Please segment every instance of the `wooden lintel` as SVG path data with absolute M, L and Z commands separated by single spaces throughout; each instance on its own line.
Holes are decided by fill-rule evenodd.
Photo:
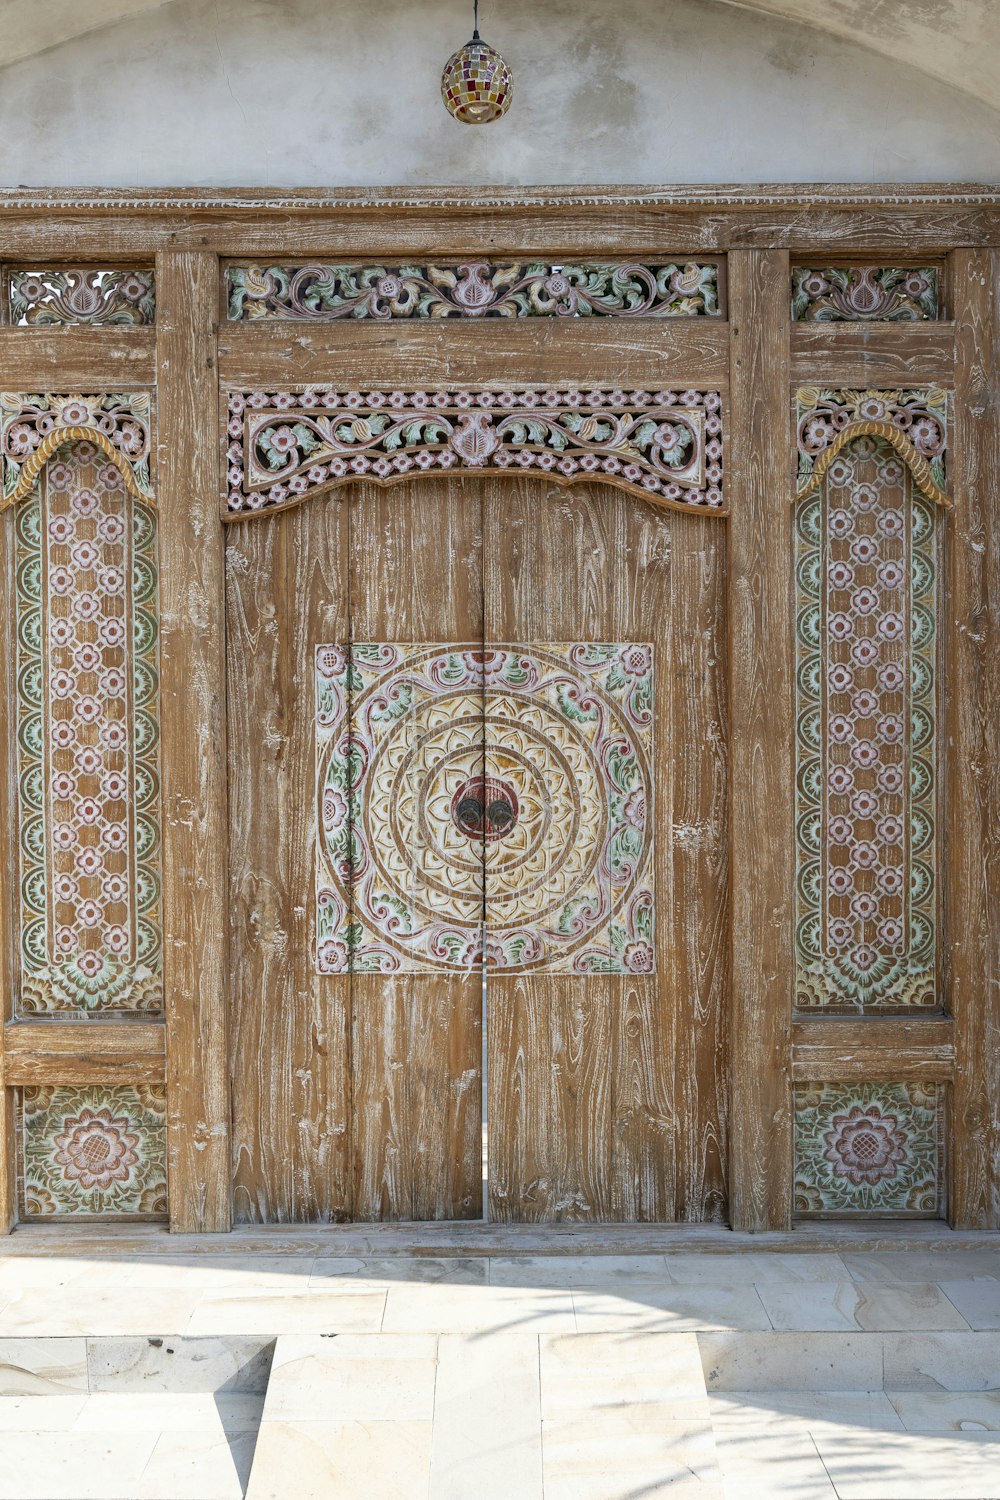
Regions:
M 950 386 L 954 382 L 955 330 L 951 322 L 932 323 L 878 324 L 827 323 L 797 324 L 791 328 L 791 378 L 793 386 L 810 385 L 860 387 L 890 387 L 931 384 Z
M 11 1021 L 4 1028 L 5 1082 L 14 1087 L 48 1084 L 79 1085 L 102 1083 L 162 1083 L 165 1075 L 165 1028 L 162 1022 L 132 1021 L 37 1022 Z
M 712 317 L 628 319 L 605 317 L 580 319 L 429 320 L 379 323 L 350 320 L 310 326 L 298 322 L 224 323 L 219 328 L 219 375 L 223 386 L 257 389 L 280 388 L 311 383 L 396 389 L 431 384 L 465 384 L 495 387 L 507 384 L 612 383 L 625 388 L 715 388 L 728 383 L 728 324 Z
M 153 328 L 91 327 L 48 328 L 0 327 L 0 384 L 5 391 L 103 392 L 154 386 L 155 380 L 155 334 Z

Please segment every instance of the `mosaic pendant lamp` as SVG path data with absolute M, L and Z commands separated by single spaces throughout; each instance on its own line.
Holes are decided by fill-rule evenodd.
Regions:
M 472 39 L 452 55 L 443 70 L 441 87 L 443 102 L 450 113 L 462 123 L 471 124 L 489 123 L 502 117 L 508 110 L 512 94 L 513 80 L 511 72 L 502 56 L 480 38 L 478 27 L 478 0 L 474 0 L 474 30 Z

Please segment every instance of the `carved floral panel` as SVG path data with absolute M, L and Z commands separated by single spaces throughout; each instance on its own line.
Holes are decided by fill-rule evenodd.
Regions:
M 939 318 L 939 277 L 936 268 L 899 268 L 854 265 L 821 269 L 795 267 L 792 274 L 792 316 L 795 321 L 909 321 Z
M 82 1087 L 45 1086 L 23 1089 L 20 1094 L 21 1174 L 21 1210 L 26 1220 L 64 1216 L 163 1216 L 167 1213 L 165 1088 L 161 1085 L 99 1085 Z
M 226 269 L 230 321 L 287 320 L 326 321 L 342 318 L 387 320 L 404 318 L 582 316 L 655 317 L 719 315 L 719 262 L 671 262 L 652 265 L 629 263 L 557 264 L 547 261 L 498 264 L 480 259 L 459 263 L 406 265 L 322 264 L 231 265 Z
M 579 974 L 654 971 L 652 839 L 654 822 L 652 777 L 653 649 L 648 644 L 424 645 L 353 643 L 349 649 L 323 645 L 316 652 L 318 861 L 317 866 L 317 962 L 320 973 L 461 971 L 479 968 Z
M 63 443 L 15 511 L 18 804 L 20 876 L 20 977 L 17 1007 L 20 1013 L 159 1011 L 162 1007 L 159 838 L 157 565 L 155 511 L 127 494 L 121 472 L 92 441 L 79 440 Z
M 296 503 L 311 492 L 363 478 L 386 482 L 424 473 L 472 472 L 515 473 L 529 471 L 564 484 L 582 480 L 606 481 L 659 504 L 723 510 L 721 400 L 717 392 L 543 388 L 350 391 L 313 386 L 297 392 L 230 392 L 228 403 L 228 515 L 233 516 Z
M 817 463 L 840 439 L 842 433 L 856 423 L 881 423 L 899 433 L 926 468 L 929 481 L 943 494 L 945 487 L 945 463 L 948 433 L 948 394 L 939 388 L 900 390 L 859 390 L 807 387 L 798 390 L 795 411 L 797 443 L 797 486 L 800 493 L 808 489 Z
M 937 547 L 935 506 L 918 492 L 902 459 L 880 438 L 858 437 L 831 463 L 821 490 L 798 506 L 796 533 L 796 814 L 797 846 L 796 1005 L 850 1012 L 936 1006 L 936 615 Z
M 106 268 L 81 266 L 50 268 L 11 268 L 4 276 L 6 311 L 10 324 L 30 326 L 91 325 L 152 325 L 155 321 L 155 274 L 152 268 Z
M 878 1082 L 854 1083 L 801 1083 L 794 1086 L 794 1209 L 797 1215 L 885 1215 L 937 1217 L 943 1213 L 943 1144 L 944 1124 L 943 1091 L 935 1082 Z
M 96 395 L 78 394 L 0 394 L 0 440 L 2 444 L 3 484 L 3 507 L 24 496 L 45 461 L 62 442 L 84 437 L 84 429 L 94 430 L 105 440 L 109 458 L 118 466 L 130 492 L 139 499 L 154 499 L 150 473 L 151 397 L 147 391 Z

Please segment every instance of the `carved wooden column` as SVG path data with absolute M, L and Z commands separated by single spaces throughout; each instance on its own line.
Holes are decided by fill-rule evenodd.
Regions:
M 157 254 L 158 502 L 160 511 L 165 980 L 167 1020 L 168 1173 L 171 1229 L 180 1232 L 228 1230 L 232 1221 L 226 1007 L 228 945 L 226 743 L 224 624 L 224 545 L 219 513 L 219 431 L 216 335 L 218 268 L 216 255 L 199 251 L 164 251 Z
M 792 514 L 790 485 L 789 350 L 790 271 L 788 254 L 778 250 L 740 251 L 729 256 L 731 354 L 729 475 L 730 525 L 729 595 L 731 707 L 732 1034 L 730 1219 L 735 1230 L 758 1231 L 788 1228 L 791 1202 L 791 1107 L 789 1059 L 792 989 L 793 714 L 791 684 Z
M 992 1229 L 1000 1228 L 1000 363 L 1000 251 L 958 250 L 949 258 L 956 336 L 953 489 L 955 508 L 949 519 L 946 618 L 948 623 L 947 658 L 942 675 L 947 695 L 947 752 L 949 759 L 948 837 L 944 871 L 948 952 L 946 981 L 956 1025 L 956 1066 L 952 1097 L 950 1219 L 955 1228 Z

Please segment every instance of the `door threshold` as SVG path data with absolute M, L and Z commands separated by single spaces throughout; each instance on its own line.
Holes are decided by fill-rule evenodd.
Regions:
M 0 1257 L 23 1255 L 186 1255 L 255 1254 L 326 1257 L 419 1256 L 554 1256 L 655 1255 L 694 1251 L 707 1254 L 759 1252 L 868 1252 L 892 1250 L 951 1251 L 1000 1247 L 1000 1233 L 987 1231 L 956 1231 L 939 1221 L 914 1222 L 883 1220 L 866 1223 L 813 1222 L 786 1231 L 749 1234 L 718 1225 L 663 1225 L 555 1223 L 510 1225 L 481 1222 L 401 1222 L 377 1224 L 238 1226 L 227 1234 L 171 1234 L 166 1225 L 51 1223 L 21 1224 L 0 1243 Z

